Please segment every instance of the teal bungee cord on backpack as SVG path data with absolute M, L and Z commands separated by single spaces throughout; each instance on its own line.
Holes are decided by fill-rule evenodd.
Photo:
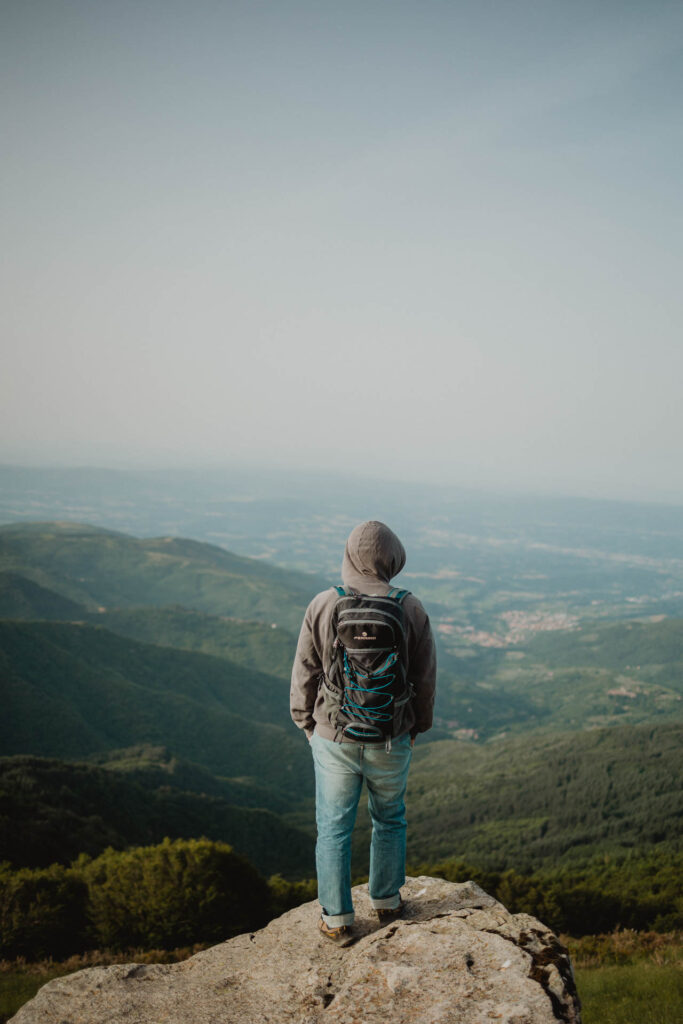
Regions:
M 409 591 L 392 588 L 386 597 L 358 594 L 337 586 L 338 597 L 331 621 L 331 662 L 323 681 L 324 701 L 330 720 L 336 729 L 336 740 L 348 739 L 364 743 L 385 743 L 390 750 L 392 738 L 402 734 L 405 711 L 412 695 L 412 689 L 407 678 L 407 643 L 402 603 Z

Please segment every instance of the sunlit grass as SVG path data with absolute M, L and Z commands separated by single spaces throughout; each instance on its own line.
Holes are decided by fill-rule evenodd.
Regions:
M 17 1012 L 21 1006 L 32 998 L 43 984 L 65 972 L 59 968 L 55 968 L 54 971 L 39 974 L 33 973 L 25 973 L 19 970 L 13 973 L 5 972 L 0 972 L 0 1024 L 3 1024 Z
M 639 964 L 585 968 L 576 969 L 576 980 L 583 1007 L 583 1024 L 683 1024 L 683 971 L 675 965 L 659 966 L 649 962 Z

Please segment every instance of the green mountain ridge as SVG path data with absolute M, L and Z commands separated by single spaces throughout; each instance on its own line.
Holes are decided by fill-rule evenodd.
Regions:
M 241 557 L 214 545 L 175 537 L 140 539 L 116 532 L 73 523 L 31 523 L 0 526 L 0 570 L 16 573 L 93 611 L 103 607 L 159 606 L 177 604 L 218 615 L 259 620 L 298 630 L 306 606 L 313 595 L 326 586 L 325 582 L 303 573 L 281 569 L 257 560 Z
M 38 584 L 32 580 L 16 572 L 6 571 L 0 573 L 0 619 L 6 618 L 26 620 L 72 620 L 85 612 L 84 607 L 66 597 Z
M 214 774 L 199 764 L 176 757 L 167 748 L 143 745 L 109 751 L 89 757 L 88 763 L 120 774 L 148 789 L 175 789 L 220 798 L 235 806 L 266 809 L 278 814 L 284 814 L 291 809 L 291 794 L 263 786 L 249 780 L 229 778 Z
M 84 601 L 77 618 L 136 640 L 225 658 L 288 679 L 303 604 L 322 581 L 266 566 L 263 562 L 240 558 L 211 545 L 175 538 L 141 540 L 98 528 L 66 523 L 0 526 L 0 567 L 11 562 L 15 582 L 21 573 L 33 574 L 22 586 L 35 586 L 35 575 L 57 590 L 40 598 L 47 607 L 63 599 L 66 589 Z M 435 727 L 430 740 L 459 735 L 464 728 L 481 741 L 505 733 L 551 728 L 562 731 L 683 718 L 683 619 L 657 622 L 585 623 L 578 629 L 540 634 L 505 650 L 474 647 L 457 653 L 440 647 Z M 290 621 L 273 630 L 272 601 L 276 597 L 279 609 L 286 608 Z M 18 592 L 15 612 L 7 600 L 5 614 L 27 618 L 25 598 Z M 272 599 L 268 616 L 251 592 L 263 585 L 259 600 Z M 122 737 L 115 745 L 149 741 L 148 737 Z M 296 593 L 302 586 L 311 588 L 297 610 Z M 289 725 L 285 706 L 280 724 Z
M 175 607 L 115 609 L 102 613 L 87 613 L 84 620 L 94 625 L 101 625 L 120 635 L 144 642 L 212 655 L 289 681 L 297 639 L 289 631 L 259 622 L 227 619 L 190 609 Z

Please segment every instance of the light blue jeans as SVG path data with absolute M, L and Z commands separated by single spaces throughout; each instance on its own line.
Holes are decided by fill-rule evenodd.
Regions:
M 390 751 L 382 744 L 335 743 L 314 733 L 311 742 L 315 768 L 317 837 L 316 860 L 319 899 L 325 921 L 331 927 L 352 924 L 354 917 L 351 889 L 351 839 L 363 782 L 367 784 L 369 809 L 372 821 L 369 886 L 373 908 L 395 909 L 400 903 L 400 888 L 405 881 L 406 837 L 405 794 L 412 751 L 409 733 L 394 740 Z

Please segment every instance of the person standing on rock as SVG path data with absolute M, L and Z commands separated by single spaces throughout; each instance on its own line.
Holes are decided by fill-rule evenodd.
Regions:
M 420 601 L 409 592 L 392 587 L 391 580 L 405 566 L 405 551 L 398 537 L 383 523 L 371 520 L 355 527 L 347 541 L 342 564 L 342 585 L 320 592 L 308 606 L 300 633 L 292 673 L 289 710 L 296 725 L 304 731 L 312 748 L 316 783 L 316 868 L 321 909 L 320 932 L 340 946 L 354 942 L 351 885 L 351 838 L 363 782 L 367 785 L 372 828 L 369 885 L 370 900 L 382 923 L 400 916 L 404 910 L 399 888 L 405 883 L 406 835 L 405 796 L 409 766 L 416 736 L 431 729 L 436 679 L 436 655 L 429 619 Z

